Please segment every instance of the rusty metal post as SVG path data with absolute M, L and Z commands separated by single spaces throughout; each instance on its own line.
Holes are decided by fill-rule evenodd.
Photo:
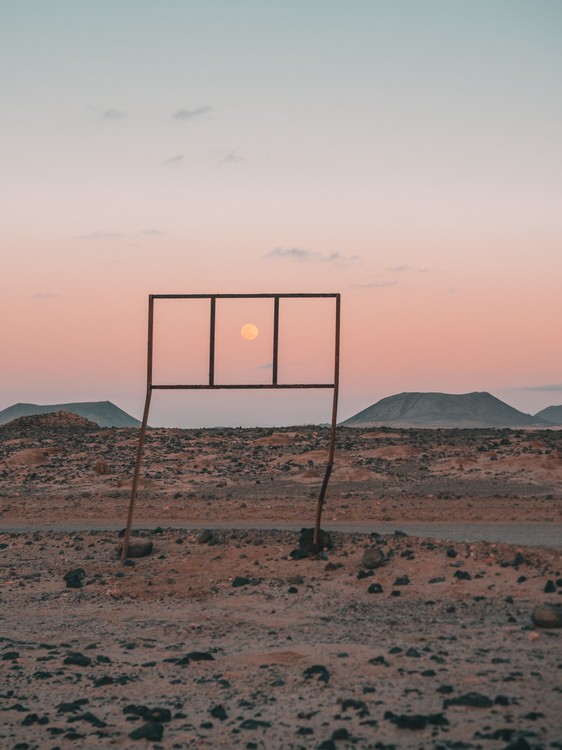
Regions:
M 137 494 L 140 470 L 144 446 L 152 391 L 152 376 L 153 342 L 154 300 L 153 295 L 149 295 L 148 324 L 147 379 L 147 386 L 146 395 L 136 460 L 129 506 L 127 522 L 121 555 L 121 559 L 125 560 L 127 555 L 130 535 L 133 519 L 134 508 Z
M 210 327 L 209 350 L 209 386 L 214 386 L 215 359 L 215 347 L 216 325 L 216 298 L 211 296 L 210 303 Z
M 330 442 L 328 463 L 320 493 L 317 505 L 313 539 L 313 544 L 317 552 L 319 552 L 319 539 L 323 506 L 326 492 L 333 466 L 335 449 L 335 443 L 337 419 L 337 411 L 339 391 L 339 369 L 340 347 L 341 307 L 341 298 L 339 293 L 336 296 L 335 342 L 334 361 L 334 381 L 333 396 L 332 415 L 330 433 Z
M 273 347 L 272 370 L 272 383 L 275 387 L 278 383 L 278 353 L 279 331 L 279 298 L 277 295 L 274 299 L 274 313 L 273 336 Z

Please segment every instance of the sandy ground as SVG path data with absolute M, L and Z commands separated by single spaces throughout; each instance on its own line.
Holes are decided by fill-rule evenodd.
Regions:
M 535 627 L 530 615 L 539 603 L 562 604 L 562 562 L 560 550 L 486 543 L 454 543 L 401 535 L 333 534 L 333 546 L 320 557 L 301 557 L 298 532 L 225 530 L 206 533 L 169 528 L 175 519 L 286 519 L 309 525 L 325 458 L 325 430 L 151 431 L 146 458 L 145 485 L 139 498 L 138 518 L 159 516 L 161 528 L 137 533 L 154 546 L 150 555 L 121 563 L 116 554 L 117 533 L 107 531 L 11 533 L 0 534 L 0 747 L 12 750 L 115 747 L 188 748 L 373 748 L 377 749 L 482 748 L 488 750 L 562 748 L 562 629 Z M 328 518 L 401 520 L 407 511 L 420 519 L 560 521 L 560 432 L 458 431 L 344 431 L 339 440 L 336 471 L 325 511 Z M 27 423 L 16 434 L 5 427 L 0 434 L 0 484 L 4 521 L 124 517 L 136 441 L 135 431 Z M 81 569 L 74 577 L 79 588 L 67 587 L 66 574 Z M 372 570 L 366 551 L 381 564 Z

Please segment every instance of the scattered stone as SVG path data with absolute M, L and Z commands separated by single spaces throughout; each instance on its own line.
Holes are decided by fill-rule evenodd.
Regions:
M 151 708 L 141 705 L 129 704 L 123 708 L 123 714 L 137 716 L 143 719 L 148 723 L 163 723 L 171 721 L 171 713 L 170 709 L 157 707 Z
M 458 553 L 456 549 L 452 548 L 448 548 L 446 551 L 446 556 L 449 558 L 456 558 L 458 555 Z
M 303 674 L 306 679 L 310 679 L 317 675 L 317 681 L 327 683 L 330 678 L 330 674 L 326 667 L 322 665 L 313 665 L 305 670 Z
M 379 583 L 373 583 L 371 584 L 370 584 L 367 590 L 368 593 L 373 594 L 383 593 L 383 588 L 381 584 Z
M 544 593 L 555 593 L 556 591 L 556 587 L 554 581 L 550 580 L 548 580 L 545 585 L 544 588 Z
M 408 576 L 406 574 L 405 576 L 401 576 L 396 578 L 393 584 L 393 586 L 405 586 L 410 584 L 410 580 Z
M 384 719 L 388 720 L 399 728 L 402 729 L 418 730 L 425 729 L 428 725 L 441 726 L 447 726 L 449 723 L 447 719 L 442 713 L 425 715 L 419 714 L 395 714 L 391 711 L 386 711 L 384 715 Z
M 450 706 L 465 706 L 479 708 L 488 708 L 494 705 L 493 701 L 489 697 L 477 692 L 470 692 L 455 698 L 445 699 L 443 703 L 444 710 Z
M 454 574 L 454 577 L 460 580 L 472 580 L 472 576 L 466 571 L 460 570 L 456 570 Z
M 374 576 L 374 571 L 372 570 L 364 571 L 366 570 L 360 570 L 357 575 L 357 579 L 361 580 L 370 577 Z
M 505 750 L 532 750 L 532 746 L 522 737 L 519 737 L 515 742 L 511 743 L 505 747 Z
M 85 721 L 93 726 L 97 728 L 104 728 L 108 726 L 106 722 L 100 719 L 91 712 L 87 712 L 74 716 L 73 716 L 68 719 L 69 724 L 70 723 L 78 721 Z
M 71 665 L 86 667 L 90 665 L 92 661 L 91 658 L 79 652 L 70 652 L 64 660 L 64 664 Z
M 294 585 L 300 585 L 304 584 L 304 579 L 302 575 L 295 575 L 293 576 L 289 576 L 287 579 L 287 583 Z
M 378 547 L 368 547 L 363 554 L 362 563 L 363 567 L 369 570 L 376 569 L 385 565 L 386 561 L 386 556 L 383 550 Z
M 64 579 L 66 583 L 66 588 L 81 588 L 83 579 L 85 578 L 86 574 L 83 568 L 77 568 L 69 571 L 64 575 Z
M 49 723 L 49 719 L 48 716 L 39 717 L 36 713 L 29 713 L 21 722 L 21 726 L 30 726 L 36 724 L 43 725 Z
M 335 741 L 343 740 L 347 740 L 351 739 L 351 734 L 347 729 L 342 727 L 337 729 L 332 732 L 332 740 Z
M 246 586 L 251 584 L 253 579 L 241 576 L 237 576 L 233 579 L 232 583 L 232 587 L 241 587 Z
M 316 554 L 325 549 L 331 550 L 334 547 L 330 533 L 320 529 L 318 537 L 318 549 L 314 543 L 314 528 L 302 528 L 300 534 L 298 542 L 299 548 L 300 550 L 309 554 L 310 555 Z
M 215 659 L 211 652 L 192 651 L 187 654 L 187 658 L 191 661 L 199 662 L 202 661 L 214 661 Z
M 548 628 L 562 628 L 562 605 L 546 604 L 536 606 L 532 613 L 531 618 L 533 622 L 537 627 Z
M 347 711 L 348 709 L 352 709 L 364 715 L 368 715 L 369 713 L 368 707 L 364 701 L 351 698 L 341 700 L 341 705 L 342 711 Z
M 63 702 L 57 706 L 58 713 L 75 713 L 79 711 L 83 705 L 89 704 L 89 699 L 84 698 L 82 699 L 77 699 L 71 702 Z
M 133 740 L 145 739 L 150 740 L 157 741 L 161 740 L 164 732 L 164 728 L 162 724 L 157 722 L 149 722 L 137 728 L 128 734 L 129 738 Z
M 247 719 L 242 721 L 240 725 L 240 729 L 246 729 L 251 730 L 259 728 L 269 728 L 271 725 L 271 723 L 267 721 L 252 719 Z
M 198 535 L 197 539 L 197 543 L 200 544 L 208 544 L 214 536 L 210 530 L 204 530 Z
M 130 539 L 127 549 L 127 558 L 139 558 L 149 556 L 153 551 L 153 544 L 151 540 L 137 539 Z M 123 548 L 123 541 L 117 547 L 117 555 L 121 556 Z
M 223 706 L 219 704 L 210 709 L 210 714 L 215 718 L 221 721 L 227 720 L 228 716 L 226 711 Z
M 519 552 L 517 552 L 514 559 L 511 563 L 512 566 L 516 568 L 523 564 L 528 564 L 528 562 L 524 556 Z

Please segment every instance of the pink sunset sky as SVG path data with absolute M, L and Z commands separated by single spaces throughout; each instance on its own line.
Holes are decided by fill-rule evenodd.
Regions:
M 562 4 L 548 0 L 460 0 L 262 2 L 257 0 L 72 3 L 62 0 L 0 6 L 1 139 L 0 144 L 1 349 L 0 410 L 16 402 L 51 403 L 110 400 L 139 418 L 145 398 L 147 294 L 182 293 L 340 292 L 342 296 L 341 420 L 386 396 L 405 391 L 490 392 L 527 413 L 562 402 L 562 144 Z M 154 396 L 150 423 L 176 426 L 282 424 L 329 421 L 331 393 L 159 393 Z M 218 329 L 223 376 L 264 378 L 271 361 L 267 312 L 259 307 L 226 312 Z M 282 318 L 286 375 L 308 381 L 330 364 L 333 319 L 330 309 L 286 307 Z M 198 377 L 206 312 L 176 308 L 161 313 L 159 340 L 162 372 Z M 257 340 L 245 343 L 239 335 L 238 321 L 263 321 Z

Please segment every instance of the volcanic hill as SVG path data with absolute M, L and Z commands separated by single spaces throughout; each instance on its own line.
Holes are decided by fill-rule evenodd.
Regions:
M 83 402 L 49 405 L 40 405 L 25 403 L 18 403 L 0 411 L 0 425 L 5 424 L 15 419 L 41 414 L 46 414 L 61 411 L 78 415 L 102 427 L 136 427 L 140 425 L 139 421 L 109 401 L 101 401 L 99 402 Z
M 477 392 L 462 394 L 406 392 L 385 398 L 342 422 L 342 426 L 357 427 L 389 425 L 399 427 L 438 428 L 475 428 L 492 427 L 503 428 L 544 427 L 547 422 L 539 416 L 531 416 L 512 407 L 486 392 Z
M 538 412 L 535 416 L 535 418 L 539 418 L 555 425 L 562 426 L 562 405 L 552 405 Z

